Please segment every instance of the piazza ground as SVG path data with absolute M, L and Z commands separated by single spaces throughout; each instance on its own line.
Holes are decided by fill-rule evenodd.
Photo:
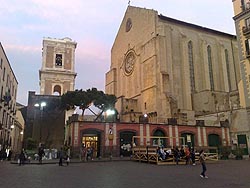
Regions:
M 201 169 L 201 165 L 192 166 L 180 165 L 179 166 L 171 165 L 158 166 L 153 164 L 142 163 L 131 161 L 96 162 L 82 163 L 73 163 L 68 166 L 61 167 L 56 164 L 32 165 L 28 165 L 20 166 L 6 162 L 0 162 L 0 187 L 23 188 L 50 188 L 54 187 L 67 188 L 136 188 L 164 188 L 168 187 L 177 188 L 194 188 L 198 187 L 207 188 L 250 188 L 250 177 L 249 173 L 250 165 L 250 160 L 227 160 L 207 164 L 208 171 L 206 172 L 210 179 L 203 179 L 199 177 Z

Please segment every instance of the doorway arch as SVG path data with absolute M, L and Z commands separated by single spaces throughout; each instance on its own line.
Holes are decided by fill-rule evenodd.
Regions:
M 121 132 L 120 133 L 120 156 L 131 156 L 132 154 L 132 146 L 133 136 L 137 135 L 136 134 L 135 132 L 131 131 L 123 131 Z
M 167 146 L 167 142 L 166 138 L 153 138 L 153 142 L 152 145 L 155 146 L 162 146 L 166 147 Z M 156 129 L 153 134 L 153 137 L 166 137 L 165 133 L 160 129 Z
M 182 132 L 181 137 L 185 138 L 183 139 L 185 140 L 181 139 L 181 145 L 186 145 L 191 148 L 195 146 L 194 138 L 194 134 L 192 133 L 183 133 Z
M 100 154 L 101 148 L 101 132 L 98 130 L 90 129 L 88 130 L 84 130 L 82 133 L 82 137 L 81 144 L 84 144 L 88 149 L 88 147 L 92 147 L 94 152 L 93 153 L 93 157 L 98 157 L 102 154 Z

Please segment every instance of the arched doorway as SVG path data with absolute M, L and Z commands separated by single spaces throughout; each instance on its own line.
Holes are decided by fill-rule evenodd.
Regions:
M 155 146 L 161 146 L 166 147 L 167 145 L 167 143 L 166 138 L 153 138 L 153 142 L 152 145 Z M 165 133 L 161 130 L 159 129 L 158 129 L 154 131 L 153 136 L 154 137 L 166 137 Z
M 132 155 L 132 149 L 131 151 L 132 143 L 133 136 L 137 135 L 134 133 L 136 132 L 128 131 L 122 131 L 124 132 L 120 132 L 120 155 L 123 156 L 128 156 Z
M 82 139 L 81 143 L 85 145 L 88 149 L 88 147 L 92 147 L 93 149 L 93 157 L 99 157 L 100 155 L 100 151 L 101 137 L 101 133 L 97 130 L 87 130 L 83 132 L 82 133 Z
M 192 133 L 183 133 L 182 132 L 181 137 L 183 137 L 183 139 L 181 139 L 181 145 L 185 145 L 191 148 L 195 146 L 194 138 L 194 134 Z

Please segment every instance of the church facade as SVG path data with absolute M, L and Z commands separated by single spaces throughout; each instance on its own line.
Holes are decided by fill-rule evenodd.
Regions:
M 228 127 L 231 136 L 227 139 L 220 138 L 220 143 L 231 145 L 234 149 L 240 146 L 244 151 L 245 156 L 249 153 L 249 135 L 248 110 L 242 106 L 242 83 L 245 82 L 241 75 L 243 70 L 240 66 L 238 43 L 236 36 L 164 16 L 160 14 L 156 11 L 143 8 L 128 6 L 113 45 L 111 52 L 111 62 L 110 69 L 106 74 L 106 81 L 105 90 L 107 94 L 113 94 L 117 96 L 118 100 L 116 104 L 116 108 L 119 113 L 119 117 L 121 122 L 149 124 L 185 126 L 188 133 L 195 126 L 219 128 Z
M 171 121 L 179 124 L 192 125 L 196 124 L 197 120 L 206 121 L 206 116 L 219 116 L 223 111 L 223 117 L 217 121 L 207 121 L 208 124 L 213 125 L 218 124 L 219 121 L 229 121 L 230 117 L 228 112 L 239 108 L 239 99 L 238 84 L 240 77 L 238 50 L 236 36 L 174 19 L 160 15 L 154 10 L 129 6 L 122 22 L 111 51 L 111 64 L 110 69 L 106 74 L 106 93 L 118 96 L 117 108 L 121 121 L 130 122 L 141 122 L 147 114 L 147 121 L 153 123 L 167 123 Z

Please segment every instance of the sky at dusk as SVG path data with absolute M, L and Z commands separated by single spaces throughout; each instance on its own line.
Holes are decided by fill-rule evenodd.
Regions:
M 39 95 L 39 70 L 42 64 L 42 41 L 44 37 L 59 38 L 68 37 L 77 42 L 75 66 L 75 72 L 77 73 L 75 89 L 81 89 L 85 90 L 94 87 L 104 91 L 105 87 L 105 74 L 109 69 L 111 60 L 111 49 L 118 30 L 128 5 L 128 0 L 35 0 L 0 0 L 0 40 L 16 77 L 18 81 L 18 87 L 17 102 L 27 105 L 28 95 L 28 91 L 35 91 Z M 235 28 L 233 18 L 233 3 L 229 0 L 131 0 L 129 5 L 145 8 L 157 10 L 159 14 L 220 31 L 232 34 L 235 34 Z

